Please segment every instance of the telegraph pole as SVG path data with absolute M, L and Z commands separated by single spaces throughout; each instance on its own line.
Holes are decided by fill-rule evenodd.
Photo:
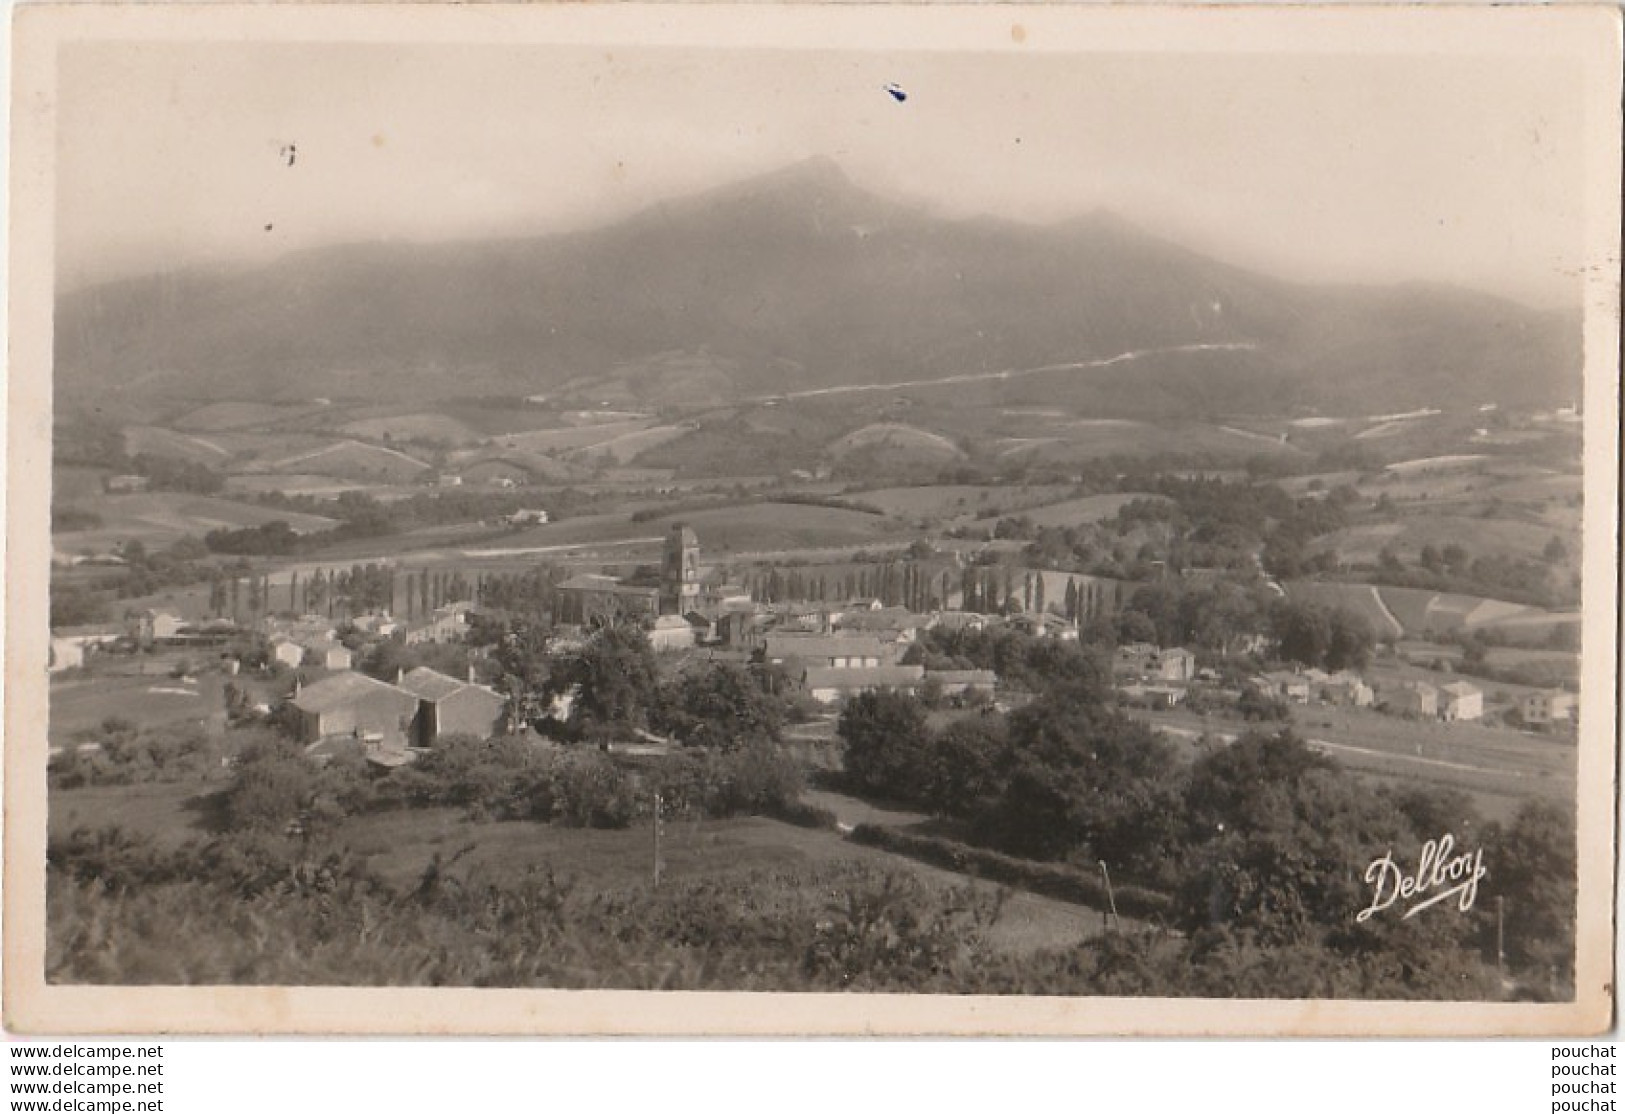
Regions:
M 653 832 L 653 884 L 657 889 L 660 882 L 661 868 L 661 796 L 657 791 L 654 795 L 654 816 L 652 828 Z
M 1114 925 L 1119 929 L 1121 925 L 1120 918 L 1115 903 L 1115 899 L 1107 866 L 1105 860 L 1099 860 L 1099 864 L 1104 880 L 1110 910 L 1108 922 L 1108 929 Z
M 1504 896 L 1498 895 L 1496 900 L 1497 914 L 1497 969 L 1499 978 L 1504 982 L 1505 976 L 1504 953 Z

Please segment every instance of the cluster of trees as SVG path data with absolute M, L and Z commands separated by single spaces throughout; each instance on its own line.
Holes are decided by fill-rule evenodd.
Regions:
M 206 547 L 194 537 L 185 536 L 162 548 L 150 549 L 138 539 L 132 539 L 120 547 L 119 554 L 125 564 L 100 571 L 93 579 L 75 580 L 55 578 L 51 588 L 51 624 L 53 628 L 103 622 L 110 618 L 113 600 L 144 597 L 172 588 L 185 587 L 218 576 L 220 571 L 207 558 Z
M 1494 908 L 1430 917 L 1355 917 L 1374 897 L 1363 875 L 1368 863 L 1391 850 L 1397 862 L 1415 862 L 1424 842 L 1450 833 L 1463 848 L 1484 847 L 1494 894 L 1504 902 L 1506 951 L 1514 973 L 1550 994 L 1572 981 L 1574 853 L 1573 824 L 1555 807 L 1532 803 L 1507 826 L 1484 823 L 1463 795 L 1421 788 L 1378 795 L 1286 730 L 1248 735 L 1185 766 L 1149 728 L 1114 711 L 1089 684 L 1058 687 L 1005 718 L 973 714 L 933 731 L 917 701 L 894 693 L 874 693 L 853 700 L 840 721 L 849 781 L 856 790 L 917 804 L 950 822 L 972 844 L 1038 860 L 1071 862 L 1084 870 L 1106 861 L 1113 877 L 1170 897 L 1169 923 L 1187 941 L 1174 949 L 1186 968 L 1280 955 L 1294 968 L 1290 984 L 1360 986 L 1372 979 L 1446 997 L 1465 982 L 1489 993 L 1482 970 L 1495 945 Z M 1143 994 L 1167 987 L 1179 965 L 1149 949 L 1140 958 Z M 1279 981 L 1261 983 L 1263 994 L 1292 993 Z
M 215 494 L 225 489 L 225 476 L 201 463 L 139 452 L 129 460 L 124 470 L 148 478 L 150 490 L 161 490 L 205 494 Z
M 748 504 L 779 504 L 812 506 L 851 511 L 876 516 L 883 516 L 888 512 L 875 504 L 847 497 L 781 490 L 766 492 L 749 492 L 741 488 L 730 494 L 696 497 L 674 503 L 668 500 L 654 506 L 639 509 L 630 516 L 632 522 L 645 522 L 678 517 L 720 507 L 736 507 Z
M 1122 480 L 1124 490 L 1147 491 L 1148 496 L 1127 501 L 1112 518 L 1099 523 L 1060 527 L 1036 527 L 1022 518 L 1001 521 L 995 533 L 1028 541 L 1027 558 L 1040 566 L 1113 578 L 1144 580 L 1156 572 L 1199 568 L 1222 569 L 1251 574 L 1260 562 L 1274 576 L 1298 576 L 1336 564 L 1330 556 L 1308 553 L 1309 542 L 1347 526 L 1349 509 L 1359 497 L 1350 487 L 1341 487 L 1319 497 L 1292 498 L 1276 484 L 1152 474 Z
M 204 542 L 212 552 L 244 556 L 285 556 L 316 551 L 327 546 L 355 540 L 382 537 L 399 532 L 398 517 L 393 504 L 386 504 L 362 492 L 346 491 L 333 500 L 317 503 L 308 496 L 299 497 L 276 494 L 260 497 L 260 502 L 275 505 L 306 500 L 311 502 L 309 513 L 340 519 L 340 524 L 330 529 L 302 533 L 295 531 L 287 521 L 278 519 L 256 526 L 237 528 L 219 528 L 205 533 Z
M 221 751 L 220 743 L 200 727 L 191 725 L 145 728 L 121 717 L 109 717 L 94 729 L 78 733 L 70 745 L 51 757 L 48 769 L 49 783 L 55 788 L 70 789 L 87 785 L 120 785 L 188 780 L 217 768 Z
M 945 562 L 904 558 L 857 564 L 840 572 L 808 571 L 796 566 L 753 568 L 744 573 L 744 586 L 755 601 L 767 603 L 800 600 L 840 602 L 856 599 L 878 599 L 886 606 L 900 606 L 919 612 L 945 608 L 953 582 Z
M 209 601 L 210 612 L 217 616 L 262 616 L 269 613 L 325 614 L 332 619 L 383 610 L 410 619 L 426 615 L 447 602 L 470 599 L 476 588 L 461 572 L 424 570 L 402 574 L 395 566 L 376 562 L 354 563 L 347 569 L 317 569 L 302 576 L 294 569 L 285 586 L 271 584 L 268 574 L 256 573 L 245 566 L 214 570 Z
M 224 490 L 224 476 L 200 463 L 148 453 L 128 454 L 125 434 L 120 423 L 93 410 L 81 410 L 59 414 L 53 433 L 53 457 L 56 464 L 85 466 L 148 477 L 151 489 L 211 494 Z
M 1375 646 L 1375 634 L 1363 616 L 1342 607 L 1327 607 L 1308 601 L 1278 600 L 1272 609 L 1271 622 L 1279 656 L 1288 661 L 1332 671 L 1363 668 L 1368 662 Z
M 1501 554 L 1474 555 L 1457 543 L 1441 547 L 1425 545 L 1412 565 L 1389 548 L 1382 549 L 1374 566 L 1361 566 L 1352 571 L 1386 585 L 1491 597 L 1548 609 L 1578 603 L 1580 586 L 1578 573 L 1565 571 L 1566 547 L 1554 536 L 1540 562 Z
M 520 510 L 535 507 L 535 497 L 510 491 L 485 491 L 455 488 L 413 493 L 410 497 L 384 502 L 362 492 L 343 492 L 336 500 L 278 492 L 262 493 L 254 499 L 257 504 L 282 510 L 339 518 L 346 526 L 341 536 L 323 535 L 330 540 L 367 536 L 383 536 L 425 527 L 500 520 Z M 548 491 L 546 506 L 551 521 L 559 521 L 601 502 L 601 498 L 572 487 Z
M 922 633 L 918 644 L 919 662 L 931 670 L 954 669 L 985 669 L 994 671 L 1007 689 L 1037 693 L 1055 684 L 1086 679 L 1092 685 L 1109 683 L 1109 662 L 1099 644 L 1032 637 L 1010 627 L 1000 626 L 980 630 L 935 628 Z M 912 653 L 904 662 L 914 664 Z
M 557 567 L 537 564 L 520 573 L 494 573 L 481 576 L 478 581 L 476 598 L 484 610 L 535 617 L 552 613 L 554 604 L 554 588 L 559 578 Z

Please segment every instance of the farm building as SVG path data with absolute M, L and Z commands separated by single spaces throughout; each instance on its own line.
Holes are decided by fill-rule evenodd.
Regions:
M 461 641 L 468 631 L 468 614 L 472 607 L 468 601 L 457 601 L 435 609 L 429 618 L 408 626 L 404 636 L 405 644 L 441 643 Z
M 262 628 L 267 637 L 277 638 L 298 643 L 331 640 L 336 637 L 336 628 L 332 620 L 318 615 L 307 614 L 296 619 L 269 617 L 264 621 Z
M 48 660 L 48 672 L 58 672 L 83 667 L 85 659 L 85 644 L 73 639 L 52 635 L 50 642 Z
M 987 617 L 978 613 L 954 610 L 947 610 L 934 614 L 932 628 L 951 631 L 970 630 L 982 631 L 987 626 Z
M 298 715 L 300 739 L 309 744 L 331 736 L 350 736 L 391 749 L 405 749 L 412 734 L 419 707 L 419 698 L 400 688 L 355 672 L 343 672 L 296 691 L 292 704 Z
M 832 704 L 863 692 L 884 689 L 912 692 L 916 691 L 924 679 L 923 666 L 843 667 L 812 667 L 805 670 L 802 676 L 802 686 L 811 697 L 821 703 Z
M 94 624 L 59 628 L 52 633 L 50 644 L 49 671 L 54 672 L 82 666 L 86 656 L 91 650 L 112 645 L 125 635 L 123 629 L 111 624 Z
M 297 667 L 303 663 L 305 654 L 305 647 L 296 642 L 285 638 L 277 638 L 271 642 L 269 654 L 272 661 L 291 668 Z
M 387 612 L 374 612 L 357 616 L 351 620 L 351 625 L 358 631 L 369 636 L 388 637 L 400 628 L 400 624 Z
M 1354 707 L 1368 707 L 1374 702 L 1374 691 L 1359 676 L 1350 672 L 1344 671 L 1333 675 L 1320 687 L 1320 697 L 1324 702 L 1335 705 Z
M 793 660 L 814 668 L 869 669 L 877 668 L 889 661 L 889 655 L 880 640 L 871 636 L 831 636 L 812 634 L 786 634 L 769 634 L 765 640 L 764 661 L 768 664 L 780 664 Z
M 1294 704 L 1307 704 L 1311 698 L 1312 687 L 1309 679 L 1300 672 L 1274 671 L 1255 679 L 1255 686 L 1269 696 Z
M 1152 662 L 1152 673 L 1160 680 L 1168 682 L 1186 683 L 1193 679 L 1196 669 L 1196 658 L 1194 653 L 1181 647 L 1159 650 Z
M 1428 682 L 1413 681 L 1400 684 L 1387 699 L 1387 704 L 1390 710 L 1398 714 L 1432 718 L 1438 715 L 1439 707 L 1439 690 Z
M 1122 687 L 1119 691 L 1126 698 L 1153 708 L 1170 709 L 1182 702 L 1186 696 L 1186 691 L 1183 687 L 1164 684 L 1130 684 Z
M 346 670 L 352 667 L 352 655 L 350 650 L 342 644 L 335 641 L 321 640 L 312 640 L 301 645 L 304 663 L 328 670 Z
M 543 509 L 520 509 L 504 517 L 505 524 L 516 526 L 547 524 L 550 520 L 549 512 Z
M 149 478 L 141 475 L 125 474 L 109 476 L 105 482 L 105 489 L 108 493 L 119 494 L 138 493 L 147 491 L 150 484 Z
M 147 609 L 140 612 L 129 614 L 127 618 L 129 635 L 145 646 L 174 639 L 179 633 L 183 623 L 180 617 L 168 611 Z
M 420 705 L 412 727 L 412 744 L 429 748 L 441 737 L 456 734 L 471 735 L 478 738 L 489 738 L 502 732 L 505 725 L 507 702 L 502 695 L 483 685 L 454 678 L 425 667 L 418 667 L 399 677 L 396 687 L 414 697 Z
M 911 643 L 915 641 L 919 632 L 931 625 L 930 618 L 913 613 L 903 607 L 890 607 L 877 610 L 864 609 L 849 613 L 841 613 L 838 618 L 834 618 L 832 625 L 840 631 L 873 635 L 883 641 L 895 643 Z
M 1532 725 L 1543 725 L 1555 722 L 1570 722 L 1575 719 L 1576 707 L 1576 698 L 1574 694 L 1561 690 L 1552 690 L 1525 694 L 1520 701 L 1519 710 L 1524 723 Z
M 1440 686 L 1439 717 L 1447 721 L 1476 721 L 1483 717 L 1483 692 L 1469 682 L 1457 681 Z

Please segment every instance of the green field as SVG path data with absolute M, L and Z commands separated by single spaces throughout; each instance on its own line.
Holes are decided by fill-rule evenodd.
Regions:
M 1388 548 L 1407 564 L 1415 564 L 1423 547 L 1429 545 L 1441 550 L 1448 545 L 1459 545 L 1474 555 L 1493 554 L 1537 561 L 1554 535 L 1561 536 L 1570 553 L 1578 554 L 1580 547 L 1577 520 L 1573 529 L 1555 528 L 1552 522 L 1530 522 L 1501 518 L 1465 517 L 1430 508 L 1426 514 L 1408 514 L 1394 522 L 1353 526 L 1317 540 L 1314 549 L 1334 552 L 1342 563 L 1375 565 L 1382 550 Z
M 458 421 L 440 413 L 412 413 L 395 416 L 365 418 L 351 422 L 341 427 L 341 431 L 349 436 L 370 440 L 428 442 L 459 446 L 482 440 L 483 435 Z
M 70 552 L 100 552 L 118 543 L 137 538 L 149 547 L 168 544 L 186 535 L 200 537 L 214 528 L 233 529 L 262 525 L 275 520 L 286 521 L 296 532 L 311 533 L 330 529 L 338 523 L 330 518 L 250 505 L 220 498 L 184 493 L 160 492 L 119 495 L 96 495 L 75 499 L 73 506 L 99 515 L 103 524 L 96 529 L 61 533 L 53 539 L 57 548 Z
M 197 673 L 195 682 L 184 683 L 169 676 L 171 664 L 184 656 L 199 667 L 211 659 L 210 652 L 201 650 L 194 655 L 139 655 L 104 657 L 99 660 L 94 675 L 81 678 L 53 678 L 50 684 L 48 738 L 52 746 L 73 745 L 79 732 L 97 728 L 106 718 L 123 718 L 147 729 L 181 724 L 222 727 L 224 718 L 223 675 L 210 672 Z M 135 671 L 144 667 L 149 671 L 143 675 Z
M 410 888 L 438 854 L 445 874 L 463 878 L 474 872 L 516 878 L 530 871 L 552 871 L 609 891 L 647 885 L 652 874 L 653 835 L 647 826 L 618 831 L 570 829 L 529 822 L 473 822 L 458 808 L 426 808 L 362 815 L 345 820 L 335 839 L 395 887 Z M 838 834 L 755 817 L 723 820 L 669 821 L 662 832 L 662 878 L 675 881 L 745 875 L 762 869 L 790 871 L 837 862 L 853 862 L 908 874 L 941 891 L 969 885 L 989 893 L 996 887 L 886 852 L 848 842 Z M 76 827 L 114 824 L 168 846 L 207 836 L 214 813 L 208 798 L 223 783 L 213 780 L 182 784 L 87 788 L 52 792 L 48 820 L 52 835 L 65 835 Z M 995 947 L 1012 952 L 1067 946 L 1103 930 L 1101 914 L 1092 909 L 1027 893 L 1011 893 L 989 935 Z
M 1013 512 L 1022 508 L 1041 505 L 1066 496 L 1072 489 L 1062 485 L 1011 486 L 981 485 L 924 485 L 920 486 L 886 487 L 845 493 L 853 501 L 876 506 L 895 518 L 930 519 L 986 516 Z
M 1020 511 L 1019 516 L 1031 520 L 1035 526 L 1054 527 L 1065 527 L 1097 522 L 1112 518 L 1125 505 L 1137 499 L 1167 501 L 1164 496 L 1135 493 L 1117 493 L 1083 497 Z
M 1000 457 L 1050 463 L 1085 462 L 1112 455 L 1133 456 L 1206 453 L 1242 459 L 1260 454 L 1302 457 L 1302 451 L 1277 439 L 1240 428 L 1197 423 L 1155 423 L 1118 419 L 1072 419 L 1062 422 L 1035 422 L 1018 436 L 1004 438 L 994 445 Z
M 852 510 L 800 504 L 760 503 L 705 510 L 637 524 L 648 531 L 663 535 L 673 521 L 681 521 L 694 528 L 706 553 L 757 553 L 787 549 L 861 545 L 867 542 L 899 538 L 900 525 L 883 517 Z

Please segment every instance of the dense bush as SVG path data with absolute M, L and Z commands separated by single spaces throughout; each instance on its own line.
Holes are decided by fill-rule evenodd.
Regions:
M 1417 956 L 1402 966 L 1381 956 L 1338 954 L 1316 946 L 1262 947 L 1246 933 L 1210 932 L 1188 940 L 1157 931 L 1110 932 L 1067 947 L 1011 952 L 991 941 L 1004 909 L 1000 894 L 944 888 L 846 861 L 790 871 L 761 870 L 613 889 L 543 871 L 517 878 L 493 876 L 440 860 L 403 889 L 393 889 L 345 858 L 270 836 L 234 837 L 210 847 L 157 855 L 129 842 L 87 836 L 53 848 L 47 886 L 46 978 L 49 982 L 157 985 L 441 986 L 816 991 L 1415 998 L 1496 997 L 1491 969 L 1460 952 Z M 100 845 L 99 867 L 116 873 L 112 886 L 77 856 Z
M 219 744 L 200 728 L 188 724 L 144 729 L 123 718 L 109 717 L 96 729 L 78 734 L 71 745 L 49 759 L 49 777 L 52 787 L 68 789 L 86 785 L 125 785 L 137 783 L 174 781 L 191 778 L 218 768 L 221 751 Z

